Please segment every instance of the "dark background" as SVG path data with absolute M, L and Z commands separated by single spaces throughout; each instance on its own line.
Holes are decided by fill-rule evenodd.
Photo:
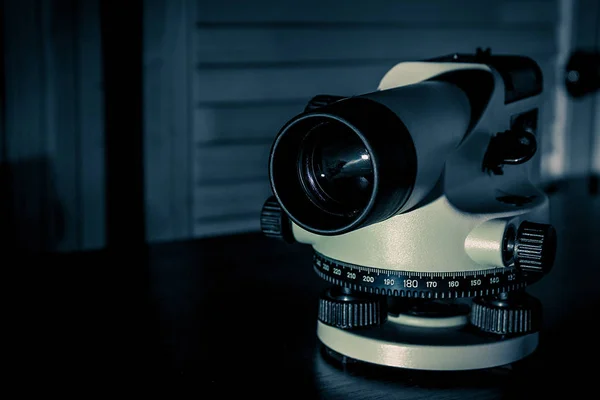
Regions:
M 528 382 L 530 390 L 549 390 L 545 382 L 576 381 L 579 389 L 591 385 L 578 357 L 594 359 L 597 351 L 589 321 L 598 311 L 599 249 L 600 101 L 597 94 L 574 100 L 564 90 L 563 71 L 568 57 L 574 50 L 599 48 L 600 5 L 598 1 L 463 1 L 460 6 L 444 0 L 344 2 L 324 1 L 166 1 L 4 0 L 1 4 L 0 55 L 0 256 L 7 296 L 10 368 L 18 379 L 47 379 L 64 389 L 74 380 L 91 379 L 104 389 L 117 378 L 145 377 L 146 386 L 175 378 L 189 378 L 196 389 L 269 394 L 302 392 L 312 397 L 440 397 L 447 398 L 516 396 L 512 388 Z M 492 52 L 528 55 L 539 63 L 544 73 L 543 105 L 540 116 L 539 151 L 532 163 L 532 179 L 551 195 L 552 221 L 559 233 L 558 261 L 552 273 L 530 290 L 544 301 L 547 328 L 540 358 L 526 367 L 532 372 L 507 379 L 503 370 L 486 375 L 463 375 L 440 378 L 450 389 L 431 388 L 404 375 L 353 376 L 322 362 L 315 338 L 317 296 L 325 284 L 310 270 L 310 248 L 267 240 L 258 233 L 260 207 L 270 192 L 265 171 L 269 147 L 278 128 L 316 93 L 355 94 L 374 90 L 383 74 L 397 62 L 472 51 L 479 47 L 491 47 Z M 441 377 L 424 377 L 429 384 Z

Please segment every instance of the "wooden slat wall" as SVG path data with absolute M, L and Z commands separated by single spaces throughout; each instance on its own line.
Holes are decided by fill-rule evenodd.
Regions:
M 0 185 L 3 181 L 5 155 L 5 117 L 4 113 L 5 95 L 5 79 L 3 78 L 5 75 L 5 69 L 4 56 L 5 52 L 4 39 L 4 26 L 0 30 Z M 0 208 L 6 208 L 6 202 L 4 192 L 0 187 Z M 0 20 L 3 24 L 4 18 L 4 2 L 0 2 Z M 1 234 L 2 230 L 0 228 L 0 241 L 5 237 Z
M 9 227 L 14 246 L 35 250 L 65 251 L 100 247 L 104 244 L 103 139 L 102 91 L 101 84 L 98 8 L 98 1 L 55 0 L 48 2 L 24 0 L 4 2 L 3 24 L 5 43 L 5 151 L 8 173 L 5 182 L 10 200 L 8 212 L 12 220 Z
M 11 246 L 22 243 L 27 239 L 29 246 L 40 247 L 44 245 L 48 229 L 46 215 L 46 188 L 47 162 L 45 157 L 45 138 L 42 133 L 45 114 L 41 116 L 44 106 L 39 88 L 44 86 L 41 64 L 43 52 L 41 25 L 36 18 L 35 1 L 25 1 L 19 5 L 25 7 L 21 13 L 16 12 L 14 2 L 5 2 L 4 15 L 5 45 L 6 122 L 5 143 L 6 162 L 9 163 L 6 186 L 10 187 L 9 194 L 13 196 L 10 205 L 13 226 L 7 229 L 20 229 L 12 235 L 14 242 Z M 27 114 L 27 109 L 37 113 L 28 118 L 24 118 Z M 19 41 L 10 39 L 14 35 L 20 37 Z M 25 232 L 25 224 L 29 225 L 30 232 Z M 19 75 L 21 79 L 14 79 Z
M 594 138 L 592 154 L 592 170 L 595 174 L 600 176 L 600 94 L 596 94 L 596 107 L 594 113 L 595 117 L 594 134 Z
M 593 140 L 592 153 L 592 171 L 600 177 L 600 91 L 595 96 L 595 109 L 593 112 L 594 123 L 592 133 Z M 596 46 L 595 44 L 596 51 L 600 52 L 600 6 L 597 13 L 596 34 Z
M 77 96 L 75 100 L 79 106 L 76 116 L 78 123 L 78 161 L 79 171 L 77 191 L 80 204 L 79 208 L 80 238 L 78 248 L 83 249 L 96 249 L 105 246 L 105 167 L 104 140 L 104 98 L 102 92 L 102 58 L 100 40 L 99 0 L 78 0 L 78 19 L 75 49 L 78 56 L 76 60 L 76 66 L 78 73 Z
M 593 138 L 592 163 L 592 170 L 595 174 L 600 176 L 600 93 L 598 93 L 595 100 L 596 104 L 595 108 L 594 113 L 595 122 L 593 130 L 594 135 Z M 600 37 L 599 39 L 598 39 L 600 44 Z
M 563 169 L 559 173 L 557 178 L 567 178 L 575 176 L 586 176 L 594 169 L 594 165 L 599 163 L 595 161 L 594 146 L 595 138 L 600 136 L 595 120 L 598 113 L 596 95 L 589 95 L 579 99 L 569 99 L 566 126 L 564 134 L 565 160 Z M 598 33 L 600 22 L 600 0 L 578 0 L 573 3 L 573 28 L 571 45 L 573 50 L 578 49 L 594 50 L 599 48 Z
M 586 96 L 574 99 L 564 89 L 564 79 L 561 74 L 556 81 L 557 88 L 554 103 L 551 109 L 555 122 L 545 137 L 545 156 L 542 162 L 542 180 L 548 182 L 586 176 L 592 173 L 600 174 L 600 94 Z M 557 73 L 562 73 L 573 51 L 581 49 L 591 51 L 600 49 L 600 2 L 596 0 L 560 0 L 561 9 L 560 18 L 557 24 L 559 46 L 556 67 Z
M 207 2 L 194 0 L 162 1 L 145 0 L 149 20 L 166 20 L 169 15 L 176 21 L 147 33 L 146 79 L 148 104 L 146 121 L 150 150 L 158 155 L 148 179 L 148 201 L 157 212 L 148 225 L 150 241 L 192 236 L 198 237 L 255 230 L 259 228 L 258 214 L 263 201 L 270 193 L 267 178 L 267 157 L 273 137 L 284 122 L 300 111 L 311 96 L 321 93 L 348 95 L 375 90 L 380 79 L 389 68 L 399 61 L 427 58 L 455 52 L 472 52 L 478 47 L 491 47 L 494 53 L 524 54 L 534 57 L 543 67 L 546 82 L 554 82 L 556 42 L 557 0 L 535 1 L 461 1 L 432 0 L 414 1 L 378 0 L 345 3 L 329 0 L 309 0 L 294 2 L 274 0 Z M 183 9 L 196 14 L 186 21 Z M 546 86 L 548 102 L 554 89 Z M 549 120 L 546 110 L 541 117 Z M 182 28 L 187 23 L 189 35 Z M 189 69 L 180 69 L 183 62 Z
M 0 29 L 0 242 L 5 245 L 9 245 L 8 240 L 12 235 L 12 223 L 9 219 L 9 207 L 12 208 L 12 199 L 8 198 L 11 193 L 7 190 L 8 178 L 8 169 L 5 163 L 6 153 L 5 144 L 6 140 L 5 131 L 5 78 L 5 64 L 4 60 L 5 50 L 5 30 L 3 25 Z M 4 2 L 0 2 L 0 22 L 4 23 Z M 4 251 L 4 247 L 0 243 L 0 251 Z
M 146 220 L 147 238 L 151 241 L 159 241 L 190 237 L 193 220 L 191 213 L 191 176 L 193 165 L 190 161 L 191 145 L 190 113 L 193 108 L 191 93 L 191 76 L 193 72 L 190 42 L 190 38 L 194 31 L 195 2 L 190 0 L 144 0 L 144 31 L 144 136 L 146 209 Z

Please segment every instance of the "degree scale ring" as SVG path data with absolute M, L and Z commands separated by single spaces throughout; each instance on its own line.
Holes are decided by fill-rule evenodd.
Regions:
M 387 270 L 356 265 L 332 259 L 314 251 L 313 262 L 314 269 L 319 276 L 330 283 L 362 292 L 380 295 L 403 297 L 439 299 L 445 299 L 484 296 L 491 295 L 523 289 L 527 283 L 520 271 L 514 267 L 455 272 L 432 272 L 428 273 L 420 272 Z

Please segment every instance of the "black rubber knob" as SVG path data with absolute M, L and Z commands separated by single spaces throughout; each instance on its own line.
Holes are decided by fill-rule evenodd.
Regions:
M 318 317 L 319 321 L 331 326 L 342 329 L 350 329 L 363 328 L 381 325 L 387 320 L 387 311 L 386 302 L 382 299 L 354 293 L 348 289 L 336 286 L 328 289 L 324 292 L 319 300 L 319 313 Z
M 274 196 L 270 196 L 265 202 L 262 209 L 260 221 L 261 223 L 261 230 L 265 236 L 282 240 L 288 243 L 292 243 L 295 242 L 290 221 L 286 214 L 283 212 L 281 207 Z
M 517 292 L 513 293 L 505 293 L 497 296 L 474 298 L 470 315 L 470 321 L 472 325 L 485 332 L 503 335 L 509 335 L 524 334 L 537 331 L 541 325 L 541 312 L 542 310 L 540 301 L 534 297 L 524 292 Z
M 516 235 L 514 247 L 514 261 L 516 267 L 529 274 L 539 274 L 549 272 L 554 263 L 556 251 L 556 242 L 557 242 L 555 229 L 550 225 L 525 221 L 520 224 Z

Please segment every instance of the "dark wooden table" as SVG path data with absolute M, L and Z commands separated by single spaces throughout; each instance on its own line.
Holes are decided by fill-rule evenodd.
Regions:
M 288 245 L 251 234 L 155 245 L 139 249 L 125 249 L 64 255 L 13 255 L 3 266 L 5 291 L 8 295 L 5 325 L 10 333 L 9 359 L 14 382 L 29 381 L 28 387 L 38 387 L 44 381 L 61 390 L 77 388 L 84 381 L 87 392 L 109 388 L 118 382 L 137 383 L 136 390 L 145 391 L 159 385 L 186 382 L 185 389 L 212 398 L 226 398 L 231 395 L 291 398 L 387 398 L 418 399 L 512 398 L 551 395 L 567 389 L 574 398 L 584 397 L 587 390 L 595 390 L 600 340 L 594 324 L 600 314 L 600 197 L 588 194 L 587 186 L 571 184 L 552 195 L 552 220 L 559 233 L 558 259 L 552 272 L 529 290 L 544 302 L 545 326 L 539 351 L 530 359 L 513 367 L 462 373 L 430 373 L 395 370 L 343 368 L 322 358 L 315 334 L 318 295 L 326 285 L 311 270 L 311 249 L 301 245 Z

